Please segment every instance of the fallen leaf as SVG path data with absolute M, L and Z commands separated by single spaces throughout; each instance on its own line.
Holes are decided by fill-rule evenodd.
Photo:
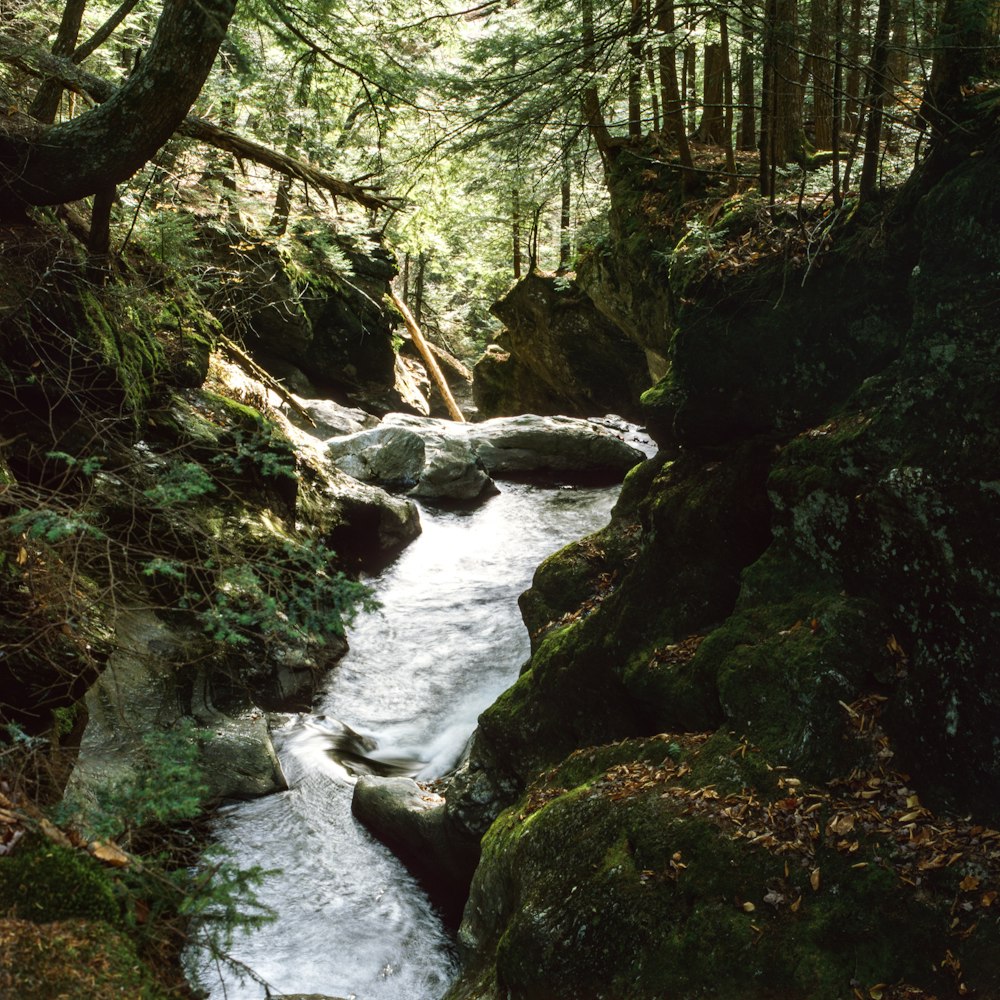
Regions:
M 755 911 L 756 907 L 753 903 L 748 901 L 742 904 L 742 908 L 744 912 L 750 913 Z
M 853 815 L 849 814 L 839 814 L 828 822 L 827 832 L 837 836 L 843 836 L 854 829 L 855 823 L 855 819 Z
M 820 868 L 818 867 L 813 869 L 810 874 L 810 883 L 813 890 L 818 891 L 820 884 Z
M 963 878 L 959 884 L 959 888 L 963 891 L 972 891 L 980 887 L 980 878 L 970 875 L 968 875 Z
M 109 841 L 93 841 L 89 846 L 89 851 L 97 858 L 115 867 L 127 867 L 130 863 L 130 857 L 116 845 Z

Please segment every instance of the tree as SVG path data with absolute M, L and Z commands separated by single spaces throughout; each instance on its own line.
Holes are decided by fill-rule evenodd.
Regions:
M 165 0 L 150 48 L 122 87 L 102 104 L 68 122 L 0 133 L 0 219 L 23 218 L 25 207 L 65 203 L 103 192 L 134 175 L 163 145 L 185 117 L 204 84 L 234 12 L 235 0 Z

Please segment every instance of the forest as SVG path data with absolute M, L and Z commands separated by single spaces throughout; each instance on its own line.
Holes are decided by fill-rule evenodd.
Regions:
M 994 0 L 485 0 L 0 0 L 0 996 L 20 1000 L 344 1000 L 934 1000 L 1000 997 L 1000 276 L 1000 5 Z

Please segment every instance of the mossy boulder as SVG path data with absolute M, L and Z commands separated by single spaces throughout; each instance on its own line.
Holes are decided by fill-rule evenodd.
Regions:
M 267 364 L 270 360 L 298 367 L 314 384 L 379 399 L 387 406 L 402 403 L 394 394 L 396 359 L 393 336 L 400 317 L 383 302 L 396 271 L 395 263 L 378 236 L 349 236 L 313 221 L 312 225 L 300 227 L 285 243 L 233 233 L 225 228 L 204 227 L 201 237 L 208 251 L 227 274 L 235 274 L 239 280 L 225 282 L 216 296 L 227 304 L 222 314 L 228 333 L 248 345 Z
M 82 851 L 60 846 L 43 838 L 36 838 L 0 860 L 0 912 L 40 924 L 76 918 L 120 925 L 123 918 L 122 906 L 116 897 L 115 885 L 108 869 Z
M 43 925 L 7 917 L 0 920 L 0 995 L 35 1000 L 63 1000 L 68 997 L 85 997 L 89 1000 L 165 1000 L 178 994 L 160 985 L 138 956 L 130 940 L 120 932 L 101 922 L 78 920 L 64 920 Z
M 895 848 L 875 837 L 858 839 L 853 851 L 839 845 L 836 831 L 849 825 L 840 813 L 821 812 L 817 836 L 795 834 L 796 818 L 817 814 L 799 781 L 767 767 L 758 753 L 719 738 L 666 734 L 653 739 L 580 750 L 542 778 L 489 829 L 460 933 L 469 971 L 447 994 L 448 1000 L 610 998 L 714 997 L 724 1000 L 837 1000 L 890 983 L 906 982 L 931 990 L 953 988 L 953 967 L 988 996 L 997 985 L 997 969 L 983 943 L 998 940 L 997 920 L 987 913 L 970 939 L 948 938 L 953 919 L 949 898 L 918 893 L 897 876 Z M 940 877 L 958 884 L 957 874 Z
M 718 282 L 709 278 L 677 312 L 677 328 L 671 348 L 671 369 L 659 391 L 660 409 L 669 398 L 673 411 L 673 437 L 688 446 L 712 445 L 757 433 L 809 425 L 850 394 L 864 378 L 880 370 L 898 354 L 909 322 L 910 307 L 904 288 L 914 261 L 901 246 L 891 255 L 870 250 L 860 236 L 856 242 L 847 241 L 807 275 L 805 260 L 797 267 L 778 260 L 751 276 Z

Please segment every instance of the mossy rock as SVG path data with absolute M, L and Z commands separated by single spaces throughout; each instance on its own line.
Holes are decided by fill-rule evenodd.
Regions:
M 910 244 L 872 251 L 848 240 L 804 275 L 805 264 L 795 266 L 783 260 L 767 263 L 738 276 L 711 280 L 679 309 L 671 352 L 670 393 L 665 385 L 659 398 L 674 407 L 673 433 L 686 446 L 714 445 L 760 433 L 806 427 L 848 397 L 865 377 L 881 369 L 898 355 L 909 323 L 910 305 L 906 290 L 915 255 Z
M 487 835 L 459 939 L 470 954 L 467 972 L 447 995 L 449 1000 L 571 1000 L 645 1000 L 711 998 L 725 1000 L 843 1000 L 882 983 L 909 982 L 930 990 L 952 988 L 951 974 L 939 964 L 948 948 L 961 964 L 970 984 L 995 989 L 998 970 L 981 943 L 946 938 L 952 921 L 950 890 L 930 895 L 906 886 L 882 860 L 887 847 L 873 842 L 848 855 L 820 842 L 809 857 L 783 853 L 732 837 L 720 791 L 743 789 L 739 802 L 754 801 L 746 790 L 757 788 L 770 799 L 782 794 L 776 772 L 754 752 L 741 756 L 728 738 L 663 737 L 577 752 L 530 789 L 525 798 L 501 815 Z M 989 918 L 977 929 L 990 941 L 998 940 L 996 922 Z M 706 777 L 718 778 L 721 758 L 728 762 L 729 778 L 701 785 Z M 698 809 L 705 793 L 716 806 Z
M 157 376 L 164 363 L 163 350 L 152 329 L 148 328 L 138 312 L 111 305 L 103 300 L 93 291 L 81 286 L 77 296 L 78 306 L 76 332 L 81 341 L 95 351 L 98 359 L 114 375 L 115 387 L 122 395 L 130 413 L 137 415 L 142 413 L 151 396 Z M 97 375 L 97 387 L 101 380 Z
M 114 881 L 106 869 L 84 852 L 62 847 L 39 837 L 0 860 L 0 912 L 39 923 L 78 918 L 116 924 L 122 921 L 121 906 L 116 898 Z
M 163 345 L 172 383 L 178 387 L 195 388 L 201 386 L 208 374 L 210 356 L 222 333 L 222 325 L 193 295 L 177 293 L 165 303 L 152 322 Z
M 641 463 L 627 473 L 609 523 L 597 532 L 567 545 L 544 560 L 535 571 L 530 589 L 520 596 L 519 604 L 534 650 L 546 628 L 566 617 L 578 613 L 588 601 L 593 608 L 614 585 L 622 568 L 636 557 L 640 543 L 639 505 L 647 494 L 652 481 L 663 469 L 665 456 L 660 456 Z
M 36 1000 L 61 1000 L 84 997 L 88 1000 L 166 1000 L 177 994 L 160 986 L 138 957 L 130 941 L 116 930 L 99 921 L 67 920 L 40 925 L 28 921 L 6 918 L 0 920 L 0 996 Z

